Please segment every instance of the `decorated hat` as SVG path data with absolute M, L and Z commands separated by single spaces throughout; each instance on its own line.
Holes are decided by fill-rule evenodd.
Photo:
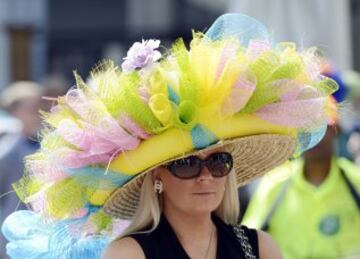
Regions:
M 151 39 L 135 43 L 129 50 L 121 68 L 109 61 L 103 62 L 92 71 L 90 80 L 86 83 L 76 74 L 76 86 L 60 99 L 50 113 L 43 115 L 47 126 L 42 133 L 41 149 L 26 159 L 27 172 L 14 187 L 19 196 L 37 212 L 54 223 L 82 219 L 86 234 L 112 232 L 118 219 L 131 219 L 137 210 L 143 178 L 153 169 L 174 160 L 191 155 L 196 155 L 209 149 L 221 147 L 231 152 L 234 158 L 234 171 L 239 186 L 265 173 L 274 167 L 312 147 L 321 140 L 326 129 L 326 98 L 338 88 L 334 81 L 321 75 L 315 49 L 297 49 L 295 44 L 290 42 L 274 43 L 264 26 L 251 17 L 238 14 L 227 14 L 219 17 L 205 34 L 195 32 L 188 48 L 181 38 L 169 49 L 160 54 L 160 41 Z

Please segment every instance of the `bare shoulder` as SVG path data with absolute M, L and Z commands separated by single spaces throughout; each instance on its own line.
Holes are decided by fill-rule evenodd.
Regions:
M 142 249 L 135 239 L 134 239 L 130 237 L 126 237 L 119 240 L 116 240 L 110 243 L 107 247 L 103 253 L 102 258 L 103 259 L 120 259 L 118 258 L 125 259 L 145 259 L 145 256 Z
M 281 252 L 278 246 L 271 236 L 267 233 L 263 231 L 259 230 L 257 230 L 258 238 L 259 249 L 259 253 L 260 259 L 282 259 L 283 257 Z

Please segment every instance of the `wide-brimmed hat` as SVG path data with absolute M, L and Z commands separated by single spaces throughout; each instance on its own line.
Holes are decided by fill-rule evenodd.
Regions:
M 115 217 L 131 219 L 137 210 L 140 199 L 141 188 L 145 176 L 155 168 L 171 161 L 205 152 L 211 149 L 221 147 L 232 153 L 234 158 L 234 170 L 238 186 L 244 185 L 255 178 L 260 176 L 294 156 L 315 145 L 321 138 L 324 132 L 324 109 L 326 105 L 323 98 L 336 89 L 336 83 L 320 75 L 316 58 L 311 49 L 302 53 L 295 52 L 295 46 L 291 43 L 284 43 L 273 46 L 265 28 L 255 20 L 247 16 L 234 14 L 228 14 L 219 18 L 207 32 L 201 41 L 208 41 L 204 45 L 213 44 L 208 51 L 198 48 L 203 52 L 199 54 L 192 50 L 202 45 L 196 37 L 190 45 L 190 50 L 186 53 L 192 58 L 191 54 L 203 61 L 198 63 L 203 69 L 195 67 L 191 69 L 203 71 L 205 85 L 208 66 L 212 65 L 212 59 L 207 57 L 212 55 L 212 51 L 216 52 L 218 47 L 222 48 L 216 59 L 218 67 L 222 62 L 231 61 L 231 55 L 237 56 L 235 49 L 244 47 L 242 53 L 248 57 L 243 60 L 239 58 L 239 62 L 244 61 L 244 67 L 238 75 L 239 80 L 234 82 L 232 91 L 229 99 L 216 108 L 220 109 L 229 108 L 231 116 L 215 116 L 192 127 L 189 131 L 189 136 L 183 132 L 164 133 L 156 136 L 156 140 L 145 141 L 140 149 L 142 154 L 152 154 L 153 163 L 147 163 L 138 152 L 121 154 L 109 167 L 119 171 L 129 171 L 133 170 L 141 173 L 113 192 L 104 205 L 104 211 Z M 264 83 L 268 87 L 266 91 L 257 91 Z M 180 52 L 175 46 L 174 55 Z M 172 95 L 169 90 L 169 99 L 173 101 Z M 191 137 L 191 145 L 183 144 L 188 142 Z M 181 148 L 174 150 L 169 145 Z M 150 168 L 142 165 L 152 164 Z M 164 147 L 158 143 L 166 143 Z M 135 163 L 140 166 L 134 168 Z M 183 65 L 180 60 L 179 66 Z M 189 75 L 191 70 L 189 65 Z M 281 96 L 285 97 L 282 101 Z
M 234 168 L 233 172 L 236 176 L 237 185 L 240 186 L 244 185 L 255 178 L 260 176 L 269 171 L 276 166 L 281 164 L 292 156 L 296 147 L 296 140 L 290 136 L 274 134 L 262 134 L 260 135 L 242 137 L 231 140 L 222 141 L 201 150 L 193 151 L 181 156 L 168 160 L 162 162 L 145 171 L 120 188 L 112 194 L 104 206 L 104 211 L 113 216 L 125 219 L 131 219 L 137 210 L 140 200 L 140 192 L 144 178 L 148 172 L 161 165 L 177 159 L 183 158 L 190 155 L 198 155 L 211 149 L 222 148 L 232 154 L 234 161 Z
M 87 217 L 97 232 L 111 229 L 114 218 L 131 219 L 136 211 L 139 201 L 141 186 L 145 175 L 153 169 L 176 159 L 221 147 L 231 152 L 234 158 L 234 169 L 238 187 L 263 174 L 274 167 L 310 148 L 320 141 L 326 129 L 326 98 L 338 87 L 334 81 L 321 75 L 314 49 L 297 50 L 294 43 L 274 43 L 264 27 L 257 21 L 247 16 L 235 14 L 229 14 L 220 17 L 206 33 L 194 33 L 188 49 L 181 39 L 176 41 L 171 49 L 162 54 L 158 50 L 161 41 L 149 40 L 135 43 L 129 50 L 121 68 L 110 62 L 103 62 L 94 69 L 87 84 L 76 74 L 76 86 L 63 97 L 58 98 L 58 104 L 48 113 L 43 114 L 47 126 L 42 133 L 41 150 L 26 159 L 26 174 L 14 187 L 23 201 L 31 204 L 33 209 L 54 220 L 61 220 Z

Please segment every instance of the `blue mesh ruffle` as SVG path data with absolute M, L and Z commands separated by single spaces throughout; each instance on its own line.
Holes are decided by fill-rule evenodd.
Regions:
M 265 26 L 261 23 L 255 19 L 249 16 L 241 14 L 237 14 L 225 14 L 221 16 L 214 22 L 205 35 L 213 40 L 218 40 L 224 37 L 233 37 L 238 38 L 242 46 L 247 47 L 251 39 L 252 40 L 263 40 L 268 42 L 273 43 L 273 41 Z
M 109 237 L 101 235 L 78 237 L 74 237 L 70 230 L 82 225 L 86 219 L 69 220 L 56 223 L 48 224 L 41 219 L 40 215 L 28 210 L 20 210 L 10 215 L 4 222 L 2 226 L 2 232 L 9 242 L 6 247 L 8 255 L 14 259 L 49 259 L 60 258 L 93 259 L 99 259 L 103 250 L 110 241 Z

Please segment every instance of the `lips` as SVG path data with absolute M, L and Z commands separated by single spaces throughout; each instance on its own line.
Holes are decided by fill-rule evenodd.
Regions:
M 215 192 L 210 191 L 207 191 L 203 192 L 198 192 L 192 194 L 194 195 L 208 195 L 215 194 Z

